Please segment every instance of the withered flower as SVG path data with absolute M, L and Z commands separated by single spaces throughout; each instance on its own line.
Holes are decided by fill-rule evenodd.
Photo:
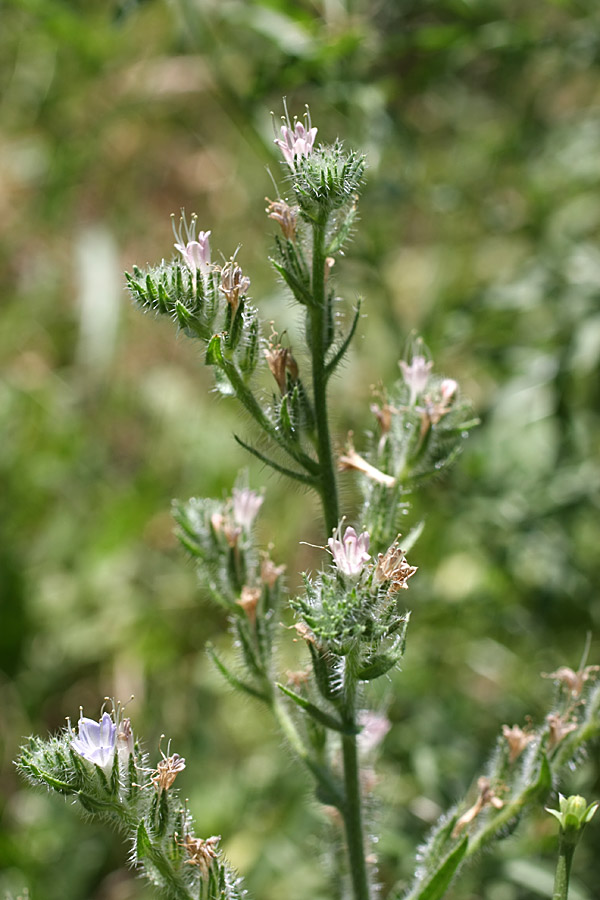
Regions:
M 278 222 L 285 238 L 291 241 L 295 241 L 296 237 L 297 215 L 297 210 L 291 207 L 284 201 L 279 199 L 275 201 L 271 201 L 267 196 L 265 199 L 269 205 L 265 210 L 270 218 Z
M 299 637 L 303 639 L 309 643 L 316 644 L 316 638 L 312 631 L 309 628 L 309 627 L 302 622 L 297 622 L 293 627 Z
M 260 573 L 261 581 L 269 587 L 273 588 L 278 579 L 285 571 L 286 567 L 284 564 L 276 566 L 267 553 L 264 553 L 261 560 Z
M 595 677 L 597 672 L 600 671 L 600 666 L 594 665 L 585 667 L 576 672 L 572 669 L 568 667 L 561 667 L 553 673 L 542 673 L 542 677 L 552 679 L 561 682 L 570 691 L 571 695 L 574 699 L 578 698 L 581 694 L 585 684 L 590 678 Z
M 261 591 L 260 588 L 244 585 L 241 593 L 241 597 L 236 601 L 239 606 L 241 606 L 251 622 L 254 623 L 256 619 L 256 608 L 261 595 Z
M 242 527 L 238 525 L 235 525 L 227 519 L 225 519 L 222 528 L 223 533 L 229 546 L 233 549 L 237 546 L 239 538 L 242 532 Z
M 395 541 L 388 549 L 385 554 L 379 554 L 375 570 L 374 578 L 376 582 L 390 582 L 389 593 L 395 593 L 402 589 L 408 589 L 407 580 L 417 572 L 417 567 L 409 565 L 405 558 L 404 552 L 400 547 L 398 543 L 400 536 L 399 534 Z
M 347 471 L 352 470 L 360 472 L 370 479 L 387 487 L 391 487 L 395 485 L 396 479 L 392 476 L 383 472 L 371 464 L 356 452 L 350 441 L 349 441 L 347 449 L 338 459 L 338 467 L 339 471 Z
M 189 855 L 189 858 L 184 863 L 199 867 L 203 878 L 207 878 L 211 866 L 214 860 L 218 858 L 217 850 L 218 844 L 221 839 L 221 836 L 213 836 L 203 840 L 187 834 L 184 840 L 179 842 L 180 846 L 184 847 Z
M 169 757 L 164 757 L 160 760 L 154 773 L 151 777 L 151 782 L 159 792 L 170 788 L 174 782 L 179 772 L 185 769 L 185 759 L 178 754 L 174 754 Z
M 484 808 L 491 805 L 498 810 L 504 806 L 504 802 L 497 796 L 487 777 L 483 776 L 479 778 L 477 783 L 479 794 L 473 806 L 466 811 L 457 821 L 452 833 L 452 837 L 457 838 L 464 828 L 474 821 Z
M 552 713 L 546 716 L 546 721 L 549 727 L 549 734 L 548 749 L 552 751 L 566 736 L 577 728 L 577 724 L 560 715 Z
M 385 402 L 381 407 L 377 404 L 371 404 L 370 409 L 376 418 L 379 424 L 382 436 L 384 436 L 388 434 L 391 428 L 392 414 L 398 411 L 394 408 Z
M 235 263 L 232 258 L 221 270 L 221 280 L 220 289 L 224 293 L 231 308 L 234 315 L 239 305 L 239 297 L 246 294 L 250 285 L 250 281 L 249 277 L 243 275 L 241 267 Z
M 502 732 L 503 736 L 507 742 L 509 751 L 509 762 L 512 764 L 521 754 L 535 735 L 522 729 L 516 725 L 511 728 L 506 724 L 502 726 Z
M 296 381 L 299 373 L 297 364 L 290 349 L 282 346 L 277 333 L 273 329 L 269 341 L 268 348 L 263 351 L 270 370 L 274 377 L 277 383 L 282 396 L 287 393 L 287 384 L 286 371 L 289 373 L 293 381 Z

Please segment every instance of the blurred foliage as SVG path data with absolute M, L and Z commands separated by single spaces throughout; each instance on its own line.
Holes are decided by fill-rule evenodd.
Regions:
M 328 897 L 327 876 L 315 866 L 326 827 L 261 711 L 228 694 L 201 651 L 208 637 L 227 653 L 226 623 L 203 599 L 172 537 L 171 497 L 224 496 L 247 459 L 228 434 L 241 426 L 236 408 L 211 396 L 211 380 L 191 344 L 175 340 L 169 327 L 130 309 L 121 286 L 121 270 L 171 254 L 170 213 L 185 206 L 227 257 L 237 248 L 261 314 L 294 339 L 298 323 L 265 258 L 270 246 L 263 199 L 274 192 L 265 164 L 280 182 L 269 114 L 286 94 L 292 112 L 309 103 L 320 137 L 367 150 L 370 167 L 357 234 L 337 277 L 349 307 L 361 293 L 367 313 L 352 361 L 334 386 L 341 447 L 347 430 L 370 428 L 371 386 L 397 378 L 397 361 L 412 328 L 424 335 L 440 373 L 458 378 L 484 421 L 453 473 L 415 498 L 414 522 L 425 513 L 428 526 L 409 560 L 420 567 L 408 594 L 413 613 L 404 670 L 388 684 L 394 728 L 384 743 L 379 794 L 387 800 L 379 845 L 382 883 L 408 875 L 428 822 L 463 792 L 484 761 L 500 725 L 542 715 L 552 689 L 538 675 L 565 663 L 576 668 L 587 630 L 598 630 L 600 447 L 600 247 L 600 6 L 592 0 L 0 0 L 0 266 L 4 288 L 0 316 L 0 692 L 0 893 L 29 891 L 34 900 L 137 900 L 148 896 L 129 870 L 119 839 L 82 823 L 54 798 L 33 793 L 16 779 L 11 762 L 23 735 L 55 729 L 82 704 L 94 716 L 102 696 L 135 697 L 130 714 L 154 751 L 162 731 L 188 761 L 185 782 L 199 833 L 223 835 L 224 850 L 247 875 L 252 895 L 263 900 Z M 544 815 L 463 876 L 452 899 L 516 900 L 549 896 L 555 831 Z M 291 558 L 290 572 L 317 564 L 318 555 L 297 541 L 323 542 L 313 502 L 271 477 L 262 518 L 261 541 L 277 540 L 274 559 Z M 580 900 L 590 899 L 600 874 L 591 824 L 575 862 Z M 596 753 L 563 791 L 599 797 Z M 257 488 L 264 473 L 250 462 L 250 483 Z M 291 667 L 297 649 L 281 630 Z M 351 476 L 343 476 L 352 513 Z M 596 636 L 589 662 L 600 662 Z

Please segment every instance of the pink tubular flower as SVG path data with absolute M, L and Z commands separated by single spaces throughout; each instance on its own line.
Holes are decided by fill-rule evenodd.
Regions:
M 235 523 L 245 529 L 249 529 L 252 525 L 265 498 L 253 491 L 247 488 L 240 489 L 234 488 L 232 493 L 233 495 L 233 516 Z
M 286 115 L 285 120 L 286 124 L 281 127 L 281 139 L 276 138 L 275 142 L 281 150 L 286 161 L 290 167 L 294 167 L 295 158 L 307 156 L 312 153 L 314 142 L 318 129 L 312 125 L 308 108 L 305 117 L 307 128 L 295 118 L 293 128 L 284 102 Z
M 210 270 L 210 250 L 209 237 L 212 231 L 199 231 L 196 238 L 196 228 L 197 216 L 193 214 L 189 224 L 182 213 L 178 232 L 175 228 L 174 217 L 172 215 L 172 225 L 174 234 L 177 240 L 174 246 L 182 255 L 185 263 L 194 275 L 199 269 L 204 275 Z
M 369 544 L 369 533 L 363 532 L 358 537 L 353 527 L 348 527 L 342 540 L 337 537 L 329 538 L 328 544 L 335 565 L 341 573 L 350 578 L 357 578 L 361 573 L 365 563 L 371 558 L 367 551 Z M 341 530 L 338 529 L 338 536 Z
M 404 380 L 410 389 L 410 393 L 409 406 L 413 406 L 418 396 L 423 393 L 428 381 L 433 362 L 427 361 L 425 357 L 421 355 L 415 355 L 410 365 L 402 360 L 399 363 Z
M 449 404 L 455 396 L 459 384 L 453 379 L 447 378 L 441 382 L 440 388 L 442 399 L 445 404 Z

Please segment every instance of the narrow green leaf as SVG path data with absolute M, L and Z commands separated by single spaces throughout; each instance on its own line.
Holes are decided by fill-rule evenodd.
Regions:
M 306 287 L 297 277 L 281 264 L 272 259 L 271 261 L 274 267 L 284 280 L 294 295 L 296 299 L 300 304 L 310 306 L 314 305 L 312 296 Z
M 330 715 L 322 710 L 310 701 L 279 683 L 275 684 L 283 693 L 304 710 L 320 724 L 332 730 L 346 734 L 356 734 L 361 730 L 355 727 L 347 726 L 336 718 Z
M 207 347 L 205 361 L 207 365 L 223 366 L 224 361 L 222 347 L 222 335 L 216 333 L 210 340 Z
M 288 468 L 273 460 L 254 447 L 250 445 L 234 434 L 234 438 L 237 443 L 262 462 L 280 473 L 311 487 L 315 487 L 317 483 L 317 479 L 310 475 L 306 475 Z
M 146 284 L 146 292 L 149 299 L 154 303 L 157 299 L 157 294 L 156 287 L 150 275 L 151 274 L 147 274 L 145 282 Z
M 269 698 L 267 694 L 252 686 L 233 675 L 218 656 L 212 645 L 207 645 L 207 652 L 213 662 L 219 671 L 230 685 L 235 689 L 248 694 L 264 702 L 269 702 Z
M 181 328 L 185 330 L 190 328 L 193 318 L 192 314 L 184 305 L 181 301 L 177 300 L 174 309 L 177 320 Z
M 138 861 L 152 856 L 152 845 L 143 820 L 141 820 L 137 830 L 135 847 L 136 857 Z
M 159 281 L 158 288 L 158 308 L 161 313 L 169 313 L 170 299 L 163 284 Z
M 317 685 L 322 696 L 328 701 L 332 701 L 339 697 L 342 686 L 342 680 L 336 674 L 333 667 L 332 662 L 334 658 L 329 654 L 325 653 L 320 650 L 311 642 L 307 642 L 311 657 L 313 669 Z
M 418 893 L 414 895 L 414 900 L 441 900 L 446 892 L 459 866 L 465 855 L 468 845 L 468 838 L 466 835 L 461 842 L 449 855 L 438 870 L 422 889 Z
M 380 677 L 385 674 L 398 663 L 402 654 L 394 653 L 384 653 L 372 655 L 368 661 L 359 671 L 357 676 L 359 681 L 366 681 L 373 680 Z

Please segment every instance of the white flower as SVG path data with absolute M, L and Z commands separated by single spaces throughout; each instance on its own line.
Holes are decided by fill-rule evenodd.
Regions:
M 410 389 L 410 393 L 409 406 L 413 406 L 418 396 L 423 393 L 428 381 L 433 362 L 427 361 L 425 357 L 421 355 L 414 355 L 410 365 L 403 360 L 399 362 L 400 367 L 402 371 L 403 379 Z
M 371 558 L 367 551 L 369 544 L 369 533 L 363 532 L 358 537 L 353 527 L 347 527 L 342 541 L 337 537 L 329 538 L 328 543 L 334 562 L 339 571 L 350 578 L 357 578 L 361 573 L 365 563 Z
M 116 749 L 117 729 L 110 714 L 105 711 L 98 723 L 86 717 L 81 716 L 78 723 L 78 736 L 71 741 L 72 748 L 85 759 L 104 768 L 112 767 Z
M 232 493 L 233 497 L 233 518 L 236 524 L 245 529 L 249 529 L 252 525 L 264 500 L 262 496 L 255 492 L 247 488 L 240 489 L 234 488 Z

